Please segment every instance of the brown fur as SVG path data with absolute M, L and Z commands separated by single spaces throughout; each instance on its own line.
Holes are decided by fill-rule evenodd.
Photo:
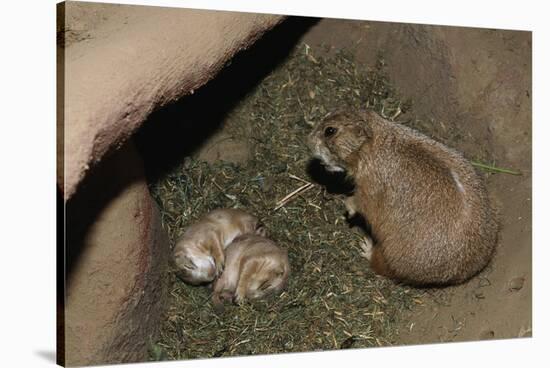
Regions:
M 492 257 L 497 239 L 497 224 L 484 186 L 473 168 L 461 154 L 407 127 L 384 119 L 373 112 L 341 113 L 330 116 L 315 128 L 310 137 L 310 144 L 315 154 L 323 161 L 330 171 L 344 171 L 354 179 L 356 187 L 354 195 L 345 201 L 350 213 L 356 211 L 367 219 L 377 242 L 372 249 L 371 266 L 378 273 L 408 283 L 420 285 L 443 285 L 463 282 L 483 269 Z
M 213 210 L 198 221 L 187 228 L 185 232 L 177 241 L 173 251 L 176 267 L 180 269 L 180 277 L 186 282 L 192 284 L 198 284 L 210 282 L 223 271 L 225 260 L 224 249 L 238 236 L 249 233 L 256 233 L 265 236 L 265 229 L 256 217 L 238 209 L 227 208 Z
M 386 264 L 386 262 L 380 247 L 377 247 L 373 249 L 372 257 L 370 260 L 370 264 L 372 269 L 378 274 L 382 276 L 390 277 L 394 276 L 393 275 Z
M 223 302 L 229 300 L 240 303 L 247 299 L 258 299 L 270 294 L 281 291 L 286 285 L 290 271 L 287 251 L 279 247 L 272 241 L 264 237 L 253 234 L 238 236 L 226 249 L 226 266 L 224 271 L 214 284 L 212 300 L 215 307 L 218 311 L 223 309 Z

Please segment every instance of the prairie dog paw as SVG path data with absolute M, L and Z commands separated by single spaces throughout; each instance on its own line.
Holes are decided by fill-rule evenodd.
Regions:
M 372 256 L 373 250 L 373 244 L 372 240 L 368 237 L 365 237 L 361 243 L 360 244 L 362 251 L 361 253 L 360 251 L 360 255 L 370 261 Z
M 216 277 L 218 277 L 223 273 L 224 269 L 224 260 L 217 260 L 215 261 Z
M 350 196 L 352 197 L 346 197 L 344 200 L 344 204 L 347 212 L 347 216 L 350 218 L 354 216 L 357 212 L 357 209 L 355 205 L 354 197 Z
M 245 298 L 239 294 L 237 293 L 236 293 L 233 299 L 234 303 L 238 305 L 242 305 L 244 302 Z

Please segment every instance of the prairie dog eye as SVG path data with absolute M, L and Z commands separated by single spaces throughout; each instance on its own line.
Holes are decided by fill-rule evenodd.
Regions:
M 327 137 L 333 136 L 337 131 L 337 128 L 331 127 L 327 127 L 324 131 L 324 136 Z

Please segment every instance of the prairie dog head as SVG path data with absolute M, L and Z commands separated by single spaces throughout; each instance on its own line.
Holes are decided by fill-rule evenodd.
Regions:
M 321 160 L 328 171 L 337 172 L 346 170 L 349 162 L 349 155 L 357 151 L 364 143 L 372 137 L 372 131 L 367 123 L 361 116 L 342 112 L 329 115 L 319 124 L 314 129 L 310 134 L 308 138 L 308 143 L 315 157 Z
M 240 303 L 247 299 L 259 299 L 271 294 L 282 290 L 286 285 L 290 272 L 290 268 L 287 251 L 279 247 L 270 239 L 254 234 L 248 234 L 237 237 L 226 250 L 226 266 L 223 273 L 215 282 L 213 296 L 214 305 L 220 307 L 224 300 L 228 300 L 228 295 L 232 301 Z
M 236 295 L 237 303 L 241 298 L 254 299 L 260 299 L 266 296 L 280 291 L 285 287 L 289 274 L 288 256 L 286 251 L 281 250 L 281 252 L 267 253 L 262 257 L 263 259 L 258 261 L 255 272 L 250 275 L 247 279 L 243 280 L 246 286 L 244 296 L 237 293 Z
M 216 263 L 212 255 L 207 254 L 197 249 L 185 239 L 183 241 L 178 243 L 174 253 L 174 260 L 176 265 L 180 271 L 179 275 L 183 280 L 185 282 L 194 285 L 198 285 L 212 281 L 217 275 Z
M 289 276 L 290 270 L 287 251 L 279 247 L 271 240 L 261 236 L 253 235 L 244 235 L 236 239 L 236 246 L 241 247 L 242 257 L 239 263 L 239 278 L 238 285 L 235 295 L 235 301 L 239 303 L 246 299 L 259 299 L 282 290 L 285 286 Z
M 206 215 L 195 223 L 188 227 L 184 234 L 177 240 L 173 253 L 174 262 L 179 270 L 178 275 L 187 283 L 195 285 L 211 282 L 222 273 L 225 262 L 224 249 L 237 237 L 244 234 L 252 233 L 265 234 L 265 230 L 256 217 L 244 211 L 236 209 L 216 209 Z

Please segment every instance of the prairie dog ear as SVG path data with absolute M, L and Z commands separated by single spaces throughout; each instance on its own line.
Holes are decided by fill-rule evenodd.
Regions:
M 285 267 L 283 266 L 280 267 L 275 270 L 275 275 L 278 277 L 280 277 L 284 275 L 285 271 Z
M 256 226 L 255 233 L 258 235 L 265 237 L 267 236 L 267 231 L 263 223 L 259 222 L 258 223 Z
M 380 115 L 373 110 L 367 109 L 362 111 L 361 116 L 362 119 L 368 122 L 381 116 Z
M 355 120 L 353 129 L 355 134 L 359 137 L 363 138 L 365 140 L 363 141 L 369 140 L 373 138 L 373 134 L 372 129 L 367 119 L 363 118 L 362 118 Z

